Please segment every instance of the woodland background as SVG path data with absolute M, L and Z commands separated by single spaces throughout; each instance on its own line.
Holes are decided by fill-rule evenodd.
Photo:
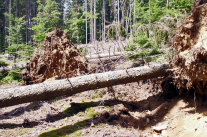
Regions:
M 70 38 L 73 42 L 78 44 L 83 43 L 91 43 L 95 41 L 121 40 L 132 38 L 134 43 L 130 46 L 130 50 L 134 50 L 137 46 L 154 47 L 156 48 L 169 41 L 170 36 L 173 34 L 173 30 L 171 31 L 168 29 L 175 28 L 179 18 L 184 16 L 189 13 L 193 4 L 194 0 L 0 0 L 0 53 L 9 52 L 14 54 L 20 50 L 30 50 L 34 47 L 38 46 L 44 39 L 45 35 L 56 28 L 61 28 L 68 32 Z

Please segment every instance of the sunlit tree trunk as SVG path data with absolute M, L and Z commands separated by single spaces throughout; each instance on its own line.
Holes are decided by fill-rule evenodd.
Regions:
M 130 38 L 132 35 L 132 0 L 129 0 L 130 4 L 129 2 L 130 9 L 129 13 L 129 17 L 130 31 Z
M 134 0 L 133 6 L 134 10 L 134 12 L 133 25 L 137 24 L 136 23 L 136 10 L 135 9 L 136 5 L 136 1 Z
M 103 0 L 103 26 L 102 24 L 103 28 L 102 35 L 102 39 L 105 43 L 105 35 L 106 37 L 105 30 L 105 0 Z
M 167 10 L 169 7 L 169 0 L 167 0 Z
M 97 33 L 96 22 L 96 16 L 95 18 L 96 12 L 96 0 L 94 0 L 94 41 L 96 41 L 96 33 L 97 35 L 96 31 Z
M 94 37 L 93 34 L 94 36 L 93 27 L 93 17 L 92 17 L 90 19 L 90 41 L 93 42 L 94 41 Z M 94 16 L 93 15 L 93 0 L 90 0 L 90 12 L 91 16 Z
M 88 18 L 87 13 L 88 15 L 87 10 L 87 0 L 85 0 L 85 21 L 86 31 L 86 35 L 85 33 L 86 37 L 86 44 L 88 44 L 88 29 L 87 31 L 88 27 L 88 23 L 87 20 Z

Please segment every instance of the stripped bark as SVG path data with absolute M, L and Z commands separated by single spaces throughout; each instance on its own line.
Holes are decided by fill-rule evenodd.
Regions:
M 71 78 L 61 80 L 57 80 L 49 82 L 46 82 L 38 84 L 7 89 L 1 89 L 0 92 L 1 96 L 0 97 L 0 107 L 5 107 L 24 103 L 36 101 L 41 101 L 53 99 L 56 97 L 67 95 L 68 96 L 85 91 L 90 90 L 112 86 L 116 85 L 129 83 L 134 82 L 141 80 L 143 80 L 160 77 L 160 76 L 164 76 L 167 74 L 166 69 L 168 68 L 168 64 L 161 64 L 163 65 L 146 66 L 128 69 L 125 70 L 113 71 L 82 76 Z

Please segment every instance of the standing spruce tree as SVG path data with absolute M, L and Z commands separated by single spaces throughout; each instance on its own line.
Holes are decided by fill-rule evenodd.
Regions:
M 58 4 L 53 0 L 45 0 L 45 4 L 42 4 L 42 1 L 40 0 L 37 1 L 38 5 L 38 12 L 37 16 L 32 19 L 35 21 L 36 25 L 32 26 L 32 30 L 34 31 L 33 39 L 38 42 L 42 42 L 44 39 L 47 33 L 52 31 L 53 30 L 58 27 L 60 19 L 61 18 L 59 18 L 61 14 L 58 10 Z
M 22 32 L 25 31 L 26 22 L 25 20 L 25 16 L 21 17 L 16 17 L 12 14 L 10 14 L 6 13 L 5 15 L 7 16 L 11 26 L 8 29 L 8 33 L 6 37 L 7 42 L 10 43 L 10 44 L 7 49 L 7 52 L 12 55 L 14 56 L 14 62 L 15 62 L 17 57 L 26 58 L 30 58 L 32 54 L 33 48 L 31 45 L 25 43 L 24 38 L 24 36 Z

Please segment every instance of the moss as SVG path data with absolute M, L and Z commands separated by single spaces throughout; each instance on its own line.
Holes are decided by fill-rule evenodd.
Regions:
M 27 133 L 30 129 L 28 128 L 22 128 L 24 129 L 19 129 L 18 131 L 20 136 L 22 136 Z
M 71 137 L 81 137 L 82 134 L 82 130 L 80 130 L 75 132 L 71 135 L 69 136 Z
M 98 97 L 94 94 L 92 94 L 91 97 L 91 99 L 94 99 Z
M 117 96 L 118 98 L 122 98 L 124 96 L 122 94 L 118 94 Z
M 86 117 L 89 118 L 94 118 L 100 114 L 96 112 L 94 108 L 88 108 L 86 111 Z
M 109 111 L 111 110 L 111 107 L 109 106 L 105 106 L 105 109 Z
M 102 97 L 105 93 L 106 94 L 107 91 L 106 90 L 102 90 L 98 92 L 97 95 Z
M 89 120 L 87 119 L 84 120 L 76 123 L 77 124 L 64 126 L 60 128 L 56 129 L 51 129 L 40 134 L 38 137 L 64 137 L 68 136 L 73 137 L 77 137 L 81 136 L 82 132 L 82 129 L 88 125 Z
M 95 94 L 91 94 L 91 99 L 100 98 L 107 92 L 106 90 L 102 90 L 100 91 Z
M 77 115 L 80 117 L 84 116 L 85 115 L 84 112 L 79 112 Z

